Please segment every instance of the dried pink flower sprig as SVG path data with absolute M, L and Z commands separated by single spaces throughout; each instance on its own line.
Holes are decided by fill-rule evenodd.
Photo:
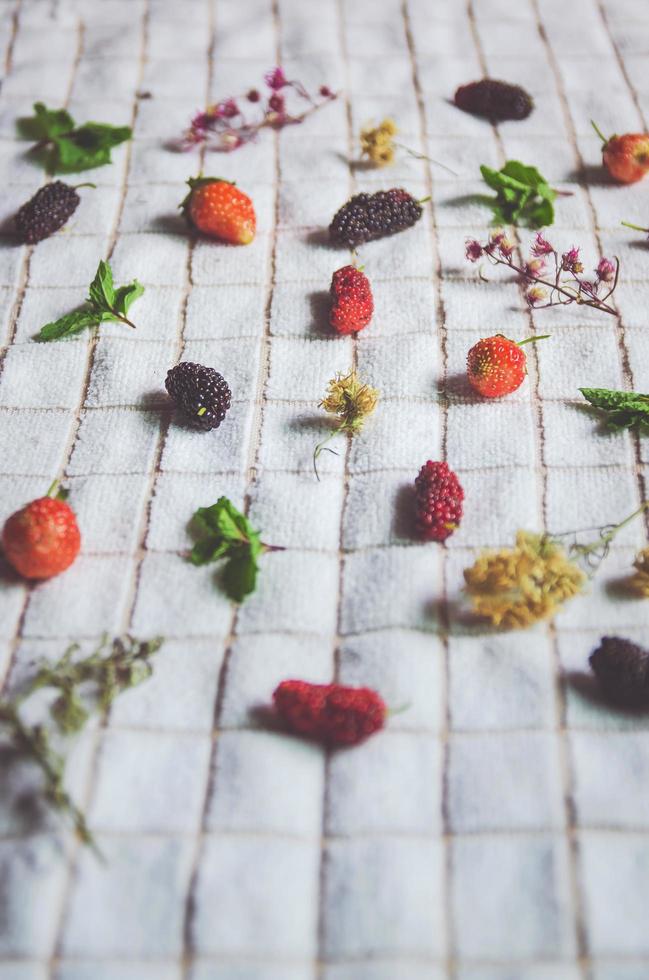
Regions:
M 494 265 L 503 265 L 512 269 L 527 286 L 526 299 L 530 307 L 539 308 L 575 303 L 588 306 L 616 316 L 616 310 L 607 302 L 617 286 L 619 275 L 619 260 L 602 257 L 599 262 L 592 278 L 584 278 L 584 268 L 579 256 L 579 248 L 573 247 L 562 254 L 538 232 L 532 245 L 529 257 L 523 267 L 517 264 L 514 257 L 515 245 L 502 230 L 498 229 L 491 234 L 487 243 L 483 244 L 472 238 L 466 241 L 466 258 L 472 262 L 477 262 L 484 257 Z
M 176 145 L 179 150 L 188 151 L 201 144 L 207 144 L 209 149 L 220 152 L 230 152 L 254 140 L 263 128 L 281 129 L 285 126 L 302 123 L 309 115 L 338 96 L 326 85 L 320 86 L 317 97 L 311 96 L 301 82 L 287 79 L 282 67 L 274 67 L 264 74 L 265 92 L 254 87 L 239 97 L 229 97 L 196 114 L 190 125 Z M 289 102 L 297 99 L 308 103 L 308 107 L 299 112 L 289 107 Z M 254 106 L 254 117 L 249 116 Z

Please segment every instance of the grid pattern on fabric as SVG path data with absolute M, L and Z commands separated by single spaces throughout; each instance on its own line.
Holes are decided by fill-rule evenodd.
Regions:
M 13 773 L 0 814 L 0 980 L 537 980 L 640 980 L 649 965 L 645 907 L 649 884 L 649 725 L 594 705 L 570 682 L 603 632 L 643 640 L 647 609 L 616 591 L 648 529 L 639 521 L 623 530 L 588 595 L 568 605 L 553 624 L 521 633 L 485 636 L 467 630 L 456 610 L 463 570 L 479 547 L 509 545 L 518 527 L 559 531 L 623 518 L 648 495 L 649 454 L 634 434 L 604 435 L 578 406 L 577 385 L 647 390 L 649 255 L 618 221 L 647 223 L 646 188 L 603 185 L 590 118 L 606 132 L 643 131 L 649 123 L 649 9 L 644 0 L 520 0 L 381 0 L 288 0 L 1 0 L 0 50 L 5 62 L 0 119 L 3 224 L 44 180 L 14 138 L 14 122 L 36 99 L 67 106 L 75 118 L 134 125 L 134 141 L 116 149 L 64 232 L 30 249 L 0 238 L 0 481 L 4 514 L 40 494 L 57 474 L 69 485 L 85 542 L 81 557 L 63 577 L 32 588 L 6 576 L 0 595 L 0 676 L 11 686 L 42 656 L 57 657 L 71 638 L 90 646 L 104 631 L 167 636 L 150 682 L 118 699 L 105 722 L 86 729 L 69 762 L 69 779 L 108 860 L 104 866 L 49 820 L 32 834 L 12 802 L 31 781 L 30 771 Z M 572 309 L 528 313 L 519 288 L 497 274 L 480 283 L 464 260 L 464 238 L 487 235 L 488 210 L 474 202 L 479 163 L 501 166 L 508 157 L 532 163 L 572 197 L 560 198 L 551 238 L 562 246 L 581 244 L 586 261 L 617 253 L 622 264 L 618 319 Z M 358 338 L 329 338 L 322 329 L 328 283 L 347 255 L 329 248 L 322 230 L 353 190 L 401 185 L 432 202 L 414 230 L 360 250 L 376 297 L 373 325 Z M 277 63 L 310 87 L 325 82 L 345 94 L 305 123 L 228 155 L 176 155 L 164 147 L 199 105 L 248 88 Z M 249 712 L 289 676 L 375 686 L 391 705 L 410 704 L 361 750 L 333 755 L 262 729 Z M 258 592 L 236 611 L 215 587 L 213 570 L 182 562 L 190 514 L 224 494 L 243 507 L 266 539 L 289 550 L 264 557 Z M 254 199 L 260 232 L 245 249 L 189 240 L 177 210 L 184 180 L 201 167 L 237 182 Z M 100 259 L 109 257 L 118 283 L 138 277 L 147 290 L 133 310 L 137 332 L 112 324 L 62 344 L 35 345 L 34 332 L 79 303 Z M 447 458 L 466 488 L 465 519 L 445 547 L 413 543 L 403 518 L 413 477 L 427 458 Z M 529 381 L 505 402 L 477 403 L 461 384 L 466 351 L 478 338 L 499 331 L 517 339 L 548 331 L 553 340 L 528 348 Z M 379 407 L 359 439 L 320 460 L 321 482 L 314 480 L 310 455 L 324 428 L 316 405 L 331 375 L 352 366 L 382 393 Z M 175 423 L 162 389 L 167 369 L 182 358 L 216 366 L 233 388 L 233 407 L 218 433 L 193 433 Z M 486 73 L 523 83 L 537 102 L 528 120 L 492 127 L 448 104 L 456 86 Z M 403 156 L 389 172 L 351 167 L 360 124 L 394 114 L 403 142 L 457 170 L 457 180 L 427 161 Z

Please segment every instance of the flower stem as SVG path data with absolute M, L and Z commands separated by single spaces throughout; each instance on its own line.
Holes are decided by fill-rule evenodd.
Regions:
M 635 230 L 646 233 L 649 233 L 649 228 L 644 228 L 635 224 L 623 221 L 621 221 L 621 225 L 629 228 Z
M 335 451 L 326 447 L 326 444 L 339 433 L 344 429 L 344 425 L 335 428 L 328 437 L 318 444 L 315 448 L 313 456 L 313 466 L 316 477 L 320 482 L 319 474 L 317 468 L 317 460 L 322 451 L 326 451 L 331 452 L 337 455 Z
M 531 275 L 511 260 L 504 260 L 495 255 L 490 255 L 491 262 L 508 266 L 526 279 L 548 287 L 551 291 L 555 291 L 567 297 L 572 301 L 606 312 L 617 317 L 617 311 L 602 301 L 596 299 L 592 300 L 583 299 L 580 294 L 564 286 L 559 285 L 557 281 L 552 281 L 539 277 Z M 619 261 L 616 256 L 616 282 L 619 269 Z M 538 309 L 557 304 L 550 303 L 539 305 Z M 611 295 L 611 289 L 607 295 Z
M 609 142 L 608 138 L 604 136 L 597 124 L 591 119 L 591 124 L 594 130 L 605 146 Z

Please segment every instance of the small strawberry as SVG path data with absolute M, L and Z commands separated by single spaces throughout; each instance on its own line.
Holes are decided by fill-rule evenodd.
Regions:
M 550 335 L 536 336 L 517 343 L 499 334 L 494 336 L 482 339 L 469 350 L 467 357 L 467 371 L 469 383 L 483 396 L 489 398 L 497 398 L 511 393 L 519 388 L 527 373 L 525 352 L 521 349 L 523 345 L 545 339 Z
M 368 325 L 372 317 L 374 307 L 372 294 L 369 280 L 362 270 L 351 265 L 347 265 L 334 273 L 330 289 L 332 304 L 330 315 L 330 324 L 338 334 L 348 334 L 358 332 Z
M 58 490 L 55 482 L 46 496 L 33 501 L 9 517 L 4 526 L 2 542 L 6 558 L 21 575 L 29 579 L 47 579 L 64 571 L 74 562 L 80 549 L 81 538 L 75 515 L 64 499 L 65 494 Z
M 456 475 L 445 462 L 434 462 L 429 460 L 421 469 L 415 481 L 416 502 L 415 507 L 415 517 L 416 529 L 420 537 L 425 540 L 444 541 L 458 528 L 463 514 L 464 491 Z
M 593 128 L 602 141 L 602 157 L 604 166 L 612 177 L 618 182 L 627 184 L 639 181 L 649 172 L 649 133 L 625 134 L 621 136 L 614 135 L 607 139 L 601 132 L 596 124 L 592 121 Z
M 280 683 L 272 696 L 277 713 L 291 732 L 309 737 L 331 747 L 356 745 L 384 726 L 387 713 L 386 705 L 378 693 L 368 688 L 354 688 L 337 684 L 319 685 L 297 680 L 288 680 Z
M 236 187 L 234 183 L 218 178 L 200 176 L 196 178 L 190 178 L 187 182 L 190 188 L 189 193 L 180 205 L 188 221 L 200 232 L 232 244 L 249 244 L 254 240 L 256 228 L 256 216 L 251 199 Z

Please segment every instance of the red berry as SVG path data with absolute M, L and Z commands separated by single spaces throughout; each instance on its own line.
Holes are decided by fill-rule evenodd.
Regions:
M 481 340 L 470 349 L 467 358 L 467 371 L 469 382 L 483 397 L 494 398 L 508 394 L 519 388 L 526 375 L 526 355 L 520 345 L 502 335 L 495 335 Z
M 368 688 L 355 688 L 338 685 L 331 685 L 325 703 L 320 725 L 320 738 L 328 744 L 336 746 L 352 746 L 360 743 L 384 726 L 387 710 L 385 703 L 378 693 Z
M 46 496 L 30 503 L 9 517 L 4 526 L 2 542 L 6 558 L 21 575 L 30 579 L 46 579 L 61 573 L 73 563 L 80 549 L 81 538 L 75 515 L 66 502 L 55 497 Z
M 277 712 L 290 730 L 299 734 L 316 737 L 326 694 L 329 689 L 329 685 L 317 685 L 298 680 L 288 680 L 280 683 L 273 694 L 273 698 Z
M 415 481 L 416 501 L 416 528 L 419 536 L 426 540 L 443 541 L 451 535 L 459 526 L 463 513 L 464 492 L 456 475 L 445 462 L 434 462 L 429 460 L 421 469 Z
M 337 684 L 319 685 L 297 680 L 288 680 L 280 683 L 273 695 L 276 711 L 291 732 L 310 737 L 329 746 L 350 746 L 358 744 L 384 726 L 387 713 L 386 705 L 378 693 L 368 688 L 354 688 Z
M 340 334 L 356 333 L 368 325 L 372 317 L 374 307 L 372 294 L 369 280 L 361 270 L 349 265 L 336 271 L 333 276 L 330 289 L 332 300 L 330 319 L 331 326 Z
M 230 182 L 217 178 L 198 177 L 188 179 L 190 191 L 181 205 L 187 218 L 193 226 L 206 235 L 217 238 L 232 244 L 249 244 L 254 239 L 256 228 L 256 216 L 251 199 Z
M 604 144 L 602 152 L 604 166 L 615 180 L 622 183 L 633 183 L 642 179 L 649 171 L 649 134 L 627 134 L 620 136 L 613 136 Z

